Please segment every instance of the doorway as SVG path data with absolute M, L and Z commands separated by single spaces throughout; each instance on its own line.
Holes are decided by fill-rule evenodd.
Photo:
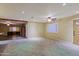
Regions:
M 15 25 L 11 25 L 8 27 L 9 31 L 7 33 L 9 38 L 10 37 L 26 37 L 26 27 L 25 29 L 26 24 L 17 24 Z
M 74 20 L 73 23 L 73 43 L 79 45 L 79 20 Z
M 0 40 L 7 40 L 11 39 L 13 37 L 17 38 L 15 37 L 21 37 L 26 38 L 27 37 L 26 34 L 27 31 L 26 30 L 27 21 L 16 20 L 8 19 L 0 19 Z M 5 39 L 3 39 L 3 38 L 4 38 Z

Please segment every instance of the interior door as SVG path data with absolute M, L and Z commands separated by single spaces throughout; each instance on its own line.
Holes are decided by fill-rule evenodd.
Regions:
M 79 20 L 74 20 L 73 23 L 73 43 L 79 45 Z

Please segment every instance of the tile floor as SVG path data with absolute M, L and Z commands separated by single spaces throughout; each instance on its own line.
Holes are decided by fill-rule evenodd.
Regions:
M 0 55 L 5 56 L 79 56 L 79 46 L 78 45 L 74 45 L 74 44 L 62 41 L 49 40 L 44 38 L 30 38 L 26 39 L 18 37 L 19 38 L 15 40 L 14 38 L 14 40 L 10 40 L 6 41 L 3 43 L 1 43 L 2 42 L 4 41 L 0 41 L 0 49 Z

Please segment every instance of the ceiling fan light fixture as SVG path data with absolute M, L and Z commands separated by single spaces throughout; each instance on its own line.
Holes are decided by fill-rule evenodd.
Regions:
M 8 26 L 10 26 L 9 22 L 7 25 Z
M 52 21 L 51 17 L 48 17 L 48 22 L 51 22 Z
M 48 22 L 51 22 L 53 20 L 49 19 L 48 18 Z
M 48 22 L 55 22 L 56 20 L 56 18 L 54 18 L 48 17 Z

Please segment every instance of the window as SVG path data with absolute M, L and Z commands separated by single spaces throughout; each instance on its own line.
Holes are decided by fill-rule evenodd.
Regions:
M 56 33 L 58 32 L 58 24 L 56 23 L 51 23 L 47 25 L 47 32 Z
M 10 27 L 10 29 L 9 30 L 13 32 L 14 31 L 19 31 L 19 27 Z

